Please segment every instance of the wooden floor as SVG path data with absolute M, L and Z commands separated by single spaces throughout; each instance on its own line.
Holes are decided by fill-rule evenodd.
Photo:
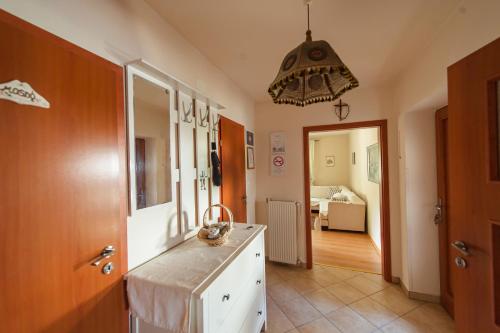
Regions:
M 379 254 L 372 242 L 368 234 L 351 232 L 335 231 L 330 231 L 312 230 L 313 263 L 318 264 L 349 268 L 366 272 L 381 273 L 381 259 Z

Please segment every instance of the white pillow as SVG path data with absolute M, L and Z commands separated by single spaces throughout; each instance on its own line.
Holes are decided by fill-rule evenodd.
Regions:
M 342 188 L 338 186 L 332 186 L 331 188 L 330 186 L 329 193 L 329 198 L 333 198 L 334 195 L 342 192 Z
M 348 196 L 344 194 L 340 193 L 337 193 L 332 196 L 331 200 L 336 201 L 344 202 L 348 202 L 349 200 Z

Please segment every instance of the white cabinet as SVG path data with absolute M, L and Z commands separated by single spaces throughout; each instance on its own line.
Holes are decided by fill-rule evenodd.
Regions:
M 266 319 L 265 266 L 264 239 L 264 226 L 252 225 L 254 232 L 246 242 L 240 235 L 241 244 L 228 254 L 228 258 L 223 265 L 210 274 L 193 292 L 190 316 L 191 320 L 191 333 L 257 333 L 263 329 Z M 137 318 L 132 319 L 132 333 L 164 333 L 168 331 L 153 326 Z M 248 232 L 247 228 L 251 225 L 243 224 L 236 224 L 232 236 L 238 239 L 238 233 Z M 213 249 L 206 247 L 204 255 Z

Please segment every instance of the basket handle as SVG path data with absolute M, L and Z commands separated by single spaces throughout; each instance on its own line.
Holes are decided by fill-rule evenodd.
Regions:
M 207 228 L 210 226 L 207 219 L 209 211 L 214 207 L 219 207 L 224 209 L 227 213 L 229 217 L 229 229 L 232 229 L 233 227 L 234 219 L 232 211 L 226 206 L 222 204 L 213 204 L 206 209 L 203 216 L 203 225 L 206 229 Z

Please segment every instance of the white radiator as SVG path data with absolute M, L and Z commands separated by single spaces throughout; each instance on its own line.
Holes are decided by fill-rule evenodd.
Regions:
M 293 264 L 297 264 L 298 254 L 297 233 L 298 211 L 298 203 L 290 201 L 277 201 L 269 199 L 267 200 L 268 218 L 268 250 L 269 260 L 279 262 Z

